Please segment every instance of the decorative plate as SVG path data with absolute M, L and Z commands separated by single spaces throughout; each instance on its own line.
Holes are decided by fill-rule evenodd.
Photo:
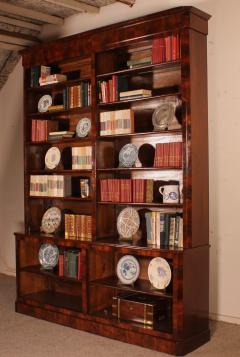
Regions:
M 51 207 L 45 212 L 42 218 L 41 227 L 41 231 L 48 234 L 50 233 L 54 233 L 59 227 L 61 223 L 61 210 L 57 207 Z
M 131 239 L 134 234 L 138 231 L 140 224 L 140 218 L 137 210 L 131 207 L 127 207 L 122 210 L 118 216 L 117 221 L 117 228 L 119 235 L 123 238 L 127 239 Z
M 165 259 L 158 257 L 156 257 L 150 261 L 148 268 L 148 276 L 150 281 L 154 288 L 158 289 L 162 289 L 166 288 L 169 284 L 171 280 L 171 271 L 170 267 L 168 263 Z
M 138 151 L 137 147 L 133 144 L 125 144 L 121 149 L 119 153 L 119 163 L 120 167 L 133 167 L 133 166 L 138 158 Z
M 46 168 L 51 169 L 53 169 L 57 167 L 61 159 L 61 154 L 60 150 L 56 147 L 51 147 L 47 152 L 45 156 L 45 162 Z
M 140 273 L 140 268 L 139 264 L 137 260 L 134 256 L 130 255 L 124 255 L 118 262 L 116 272 L 119 279 L 121 283 L 126 284 L 131 284 L 135 282 L 137 280 Z
M 59 251 L 56 245 L 52 244 L 42 244 L 39 250 L 39 261 L 43 269 L 52 269 L 57 265 L 59 256 Z
M 38 103 L 38 111 L 42 113 L 48 111 L 48 107 L 52 105 L 52 97 L 49 95 L 45 95 L 41 97 Z
M 167 129 L 169 124 L 174 117 L 175 113 L 175 106 L 171 103 L 163 103 L 154 110 L 152 118 L 152 122 L 154 127 L 154 130 L 163 130 Z
M 76 127 L 76 133 L 78 137 L 86 137 L 89 133 L 91 129 L 91 120 L 88 118 L 84 118 L 80 119 Z

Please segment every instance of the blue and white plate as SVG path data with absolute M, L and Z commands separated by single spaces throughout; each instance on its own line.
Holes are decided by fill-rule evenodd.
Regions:
M 88 118 L 84 118 L 80 119 L 76 127 L 76 133 L 78 137 L 86 137 L 89 133 L 91 129 L 91 120 Z
M 171 278 L 171 269 L 169 264 L 165 259 L 158 257 L 156 257 L 150 261 L 148 268 L 148 276 L 150 281 L 154 288 L 159 289 L 164 289 L 170 284 Z
M 119 166 L 122 167 L 127 167 L 125 168 L 133 167 L 138 158 L 138 148 L 133 144 L 125 144 L 121 149 L 119 153 Z
M 59 256 L 59 251 L 57 246 L 53 244 L 42 244 L 39 250 L 39 261 L 43 269 L 52 269 L 57 265 Z
M 134 256 L 130 255 L 124 255 L 118 262 L 116 272 L 119 279 L 121 283 L 129 285 L 133 283 L 138 279 L 140 272 L 140 268 L 139 264 L 137 260 Z

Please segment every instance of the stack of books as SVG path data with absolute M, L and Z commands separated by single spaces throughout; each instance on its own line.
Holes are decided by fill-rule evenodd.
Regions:
M 154 162 L 154 167 L 168 167 L 181 168 L 182 166 L 182 142 L 171 142 L 167 143 L 160 143 L 156 144 L 156 148 Z
M 105 112 L 101 112 L 100 115 L 100 136 L 109 135 L 127 134 L 135 132 L 134 131 L 134 114 L 133 110 L 129 109 L 124 109 L 126 110 L 120 110 Z
M 34 142 L 44 141 L 48 140 L 48 136 L 51 131 L 56 130 L 57 130 L 58 126 L 58 125 L 57 121 L 46 120 L 42 120 L 32 119 L 31 126 L 31 141 Z
M 50 75 L 51 71 L 51 67 L 45 66 L 38 66 L 34 67 L 31 67 L 30 74 L 30 85 L 31 87 L 35 87 L 39 85 L 39 78 L 45 79 L 46 77 Z
M 64 197 L 71 196 L 72 189 L 72 185 L 71 176 L 59 175 L 30 175 L 30 196 L 37 196 L 60 197 Z
M 112 75 L 111 79 L 110 79 L 106 81 L 99 81 L 98 84 L 99 100 L 101 103 L 105 103 L 114 102 L 119 100 L 119 93 L 122 91 L 126 91 L 128 88 L 128 80 L 127 76 L 120 76 Z
M 64 104 L 68 102 L 68 107 L 70 108 L 83 107 L 90 106 L 91 104 L 91 86 L 90 82 L 86 81 L 82 81 L 79 85 L 69 87 L 67 93 L 66 90 L 63 94 L 63 98 Z
M 72 169 L 75 170 L 88 169 L 92 169 L 92 147 L 90 146 L 86 146 L 82 147 L 72 147 Z
M 152 92 L 151 90 L 143 89 L 138 89 L 136 90 L 132 90 L 128 91 L 120 92 L 120 101 L 125 100 L 138 99 L 146 97 L 152 96 Z
M 60 140 L 66 138 L 72 138 L 75 134 L 75 132 L 71 131 L 56 131 L 52 132 L 49 132 L 48 136 L 48 140 L 52 141 L 53 140 Z
M 157 64 L 165 62 L 174 61 L 180 59 L 180 41 L 179 34 L 174 34 L 167 36 L 153 39 L 152 52 L 152 62 L 153 64 Z
M 130 68 L 136 68 L 141 66 L 146 65 L 152 64 L 152 43 L 150 43 L 139 47 L 135 47 L 128 50 L 129 55 L 129 59 L 127 62 L 127 66 Z
M 68 80 L 67 79 L 67 76 L 63 74 L 48 74 L 50 75 L 42 76 L 39 78 L 39 82 L 40 86 L 42 86 L 57 83 Z
M 65 215 L 65 239 L 71 239 L 84 240 L 91 241 L 92 239 L 92 216 L 86 215 L 66 214 Z
M 61 251 L 59 255 L 58 268 L 59 266 L 59 276 L 62 277 L 68 277 L 73 278 L 79 280 L 81 280 L 82 276 L 82 270 L 81 253 L 79 250 L 75 249 L 68 249 L 70 250 Z
M 149 203 L 153 202 L 153 191 L 154 181 L 150 179 L 100 179 L 100 196 L 102 202 L 120 202 L 124 203 L 126 202 L 131 203 L 129 202 L 138 203 Z
M 147 233 L 147 243 L 150 245 L 156 245 L 160 247 L 168 247 L 168 246 L 172 247 L 183 248 L 183 219 L 179 213 L 148 212 L 145 213 Z

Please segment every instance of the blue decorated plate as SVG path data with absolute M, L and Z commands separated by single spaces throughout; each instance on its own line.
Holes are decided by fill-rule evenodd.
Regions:
M 158 257 L 156 257 L 150 261 L 148 268 L 148 276 L 150 281 L 154 288 L 158 289 L 162 289 L 166 288 L 169 284 L 171 280 L 171 269 L 169 264 L 165 259 Z
M 39 250 L 39 261 L 43 269 L 52 269 L 57 265 L 59 256 L 59 251 L 56 245 L 52 244 L 42 244 Z
M 137 260 L 134 256 L 130 255 L 125 255 L 118 261 L 116 273 L 121 283 L 129 285 L 133 283 L 138 279 L 140 272 L 140 268 L 139 264 Z

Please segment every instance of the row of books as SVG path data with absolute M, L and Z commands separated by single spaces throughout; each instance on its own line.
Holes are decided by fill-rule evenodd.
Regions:
M 84 146 L 82 147 L 72 147 L 72 168 L 73 170 L 88 169 L 92 169 L 92 146 Z
M 127 63 L 128 68 L 135 68 L 140 66 L 152 64 L 152 42 L 150 42 L 148 43 L 143 45 L 139 47 L 135 47 L 131 48 L 128 50 L 129 56 Z
M 132 90 L 120 92 L 119 97 L 120 101 L 126 100 L 139 99 L 151 96 L 152 95 L 152 91 L 147 89 L 135 89 L 137 90 Z
M 70 131 L 66 130 L 67 131 L 58 131 L 50 132 L 48 135 L 48 140 L 52 141 L 57 140 L 61 140 L 65 138 L 72 138 L 75 134 L 75 132 L 74 131 Z
M 170 167 L 181 168 L 182 166 L 182 142 L 170 142 L 166 143 L 160 143 L 156 144 L 155 156 L 154 161 L 154 167 Z
M 179 34 L 173 34 L 167 36 L 153 39 L 152 52 L 152 63 L 155 64 L 172 61 L 176 61 L 176 60 L 180 59 L 180 39 Z
M 120 92 L 127 91 L 128 89 L 128 79 L 126 76 L 122 76 L 112 75 L 111 79 L 110 79 L 106 81 L 98 81 L 98 86 L 99 100 L 101 103 L 105 103 L 112 102 L 120 100 L 119 99 Z
M 57 83 L 65 81 L 67 81 L 67 76 L 63 74 L 48 74 L 50 75 L 42 76 L 39 79 L 39 85 L 42 86 Z
M 100 134 L 101 136 L 108 135 L 127 134 L 135 132 L 134 131 L 134 111 L 131 109 L 125 109 L 123 110 L 118 110 L 114 111 L 102 112 L 100 114 Z
M 41 196 L 60 197 L 64 197 L 71 196 L 72 188 L 72 183 L 71 176 L 59 175 L 30 175 L 30 196 Z
M 64 215 L 65 223 L 65 239 L 69 239 L 86 240 L 91 241 L 92 239 L 92 216 L 88 215 L 67 214 Z
M 34 142 L 44 141 L 48 140 L 49 133 L 52 131 L 58 130 L 57 129 L 58 127 L 58 123 L 55 121 L 46 120 L 42 120 L 32 119 L 31 126 L 31 141 Z
M 150 179 L 100 179 L 100 198 L 102 202 L 139 202 L 143 203 L 144 202 L 149 203 L 153 202 L 153 191 L 154 181 Z
M 68 249 L 70 250 L 60 251 L 59 256 L 58 266 L 59 270 L 59 276 L 62 277 L 68 277 L 73 278 L 79 280 L 81 280 L 82 276 L 82 270 L 81 253 L 79 250 L 75 249 Z
M 70 88 L 65 88 L 63 92 L 63 102 L 65 109 L 69 108 L 86 107 L 91 105 L 91 85 L 89 81 L 82 81 L 79 85 L 68 87 Z
M 183 248 L 183 219 L 179 213 L 174 213 L 152 212 L 146 212 L 145 215 L 146 220 L 147 238 L 147 243 L 150 245 L 155 245 L 165 247 L 169 246 L 174 247 Z

